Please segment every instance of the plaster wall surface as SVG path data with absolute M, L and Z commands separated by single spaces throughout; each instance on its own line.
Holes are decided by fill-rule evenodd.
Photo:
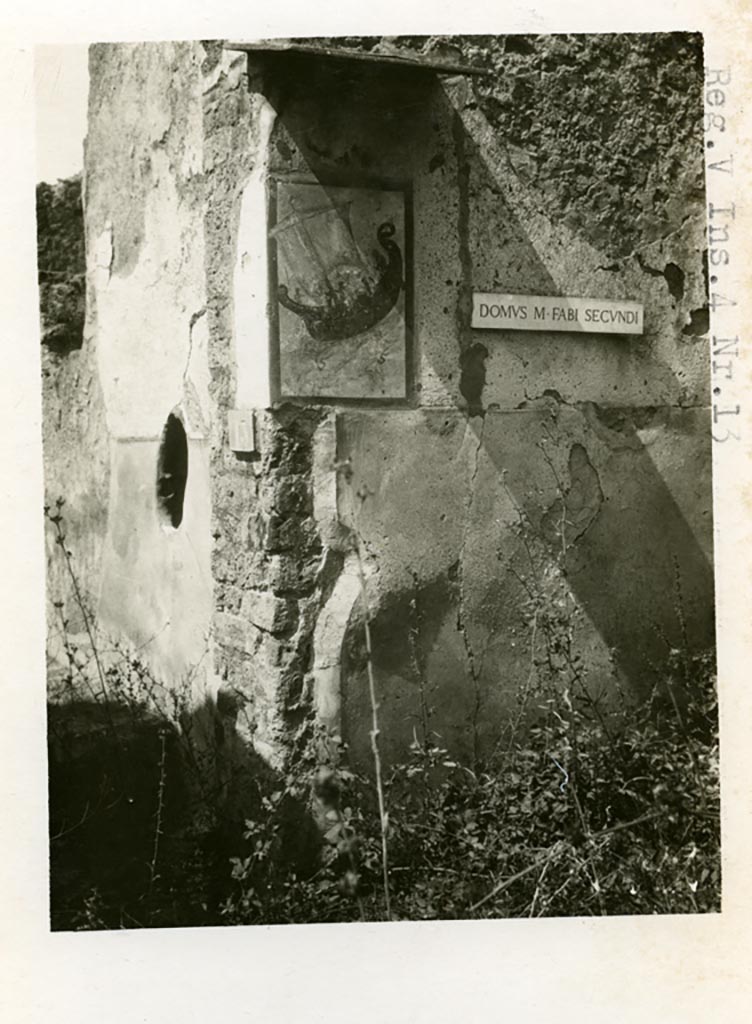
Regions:
M 463 421 L 437 409 L 394 413 L 386 424 L 378 413 L 344 413 L 339 424 L 339 457 L 352 460 L 353 478 L 339 490 L 342 513 L 355 527 L 374 570 L 369 581 L 375 655 L 387 750 L 395 757 L 422 727 L 425 704 L 432 727 L 452 749 L 468 757 L 489 751 L 512 716 L 533 668 L 549 656 L 542 622 L 536 623 L 531 591 L 546 593 L 553 607 L 572 608 L 573 645 L 587 667 L 588 686 L 603 698 L 622 689 L 644 695 L 674 648 L 681 648 L 689 634 L 691 648 L 699 651 L 713 645 L 713 618 L 707 595 L 712 591 L 710 453 L 703 431 L 706 415 L 696 410 L 621 411 L 608 417 L 593 405 L 574 410 L 549 401 L 536 408 Z M 355 756 L 369 761 L 368 736 L 357 727 L 369 713 L 361 619 L 357 601 L 351 609 L 341 681 L 342 726 Z
M 701 128 L 702 55 L 697 36 L 658 37 L 461 38 L 453 45 L 494 70 L 489 79 L 366 74 L 349 83 L 321 64 L 269 66 L 213 43 L 94 47 L 86 183 L 90 333 L 110 449 L 111 478 L 101 584 L 101 618 L 150 648 L 162 672 L 175 681 L 200 665 L 243 707 L 246 737 L 266 759 L 281 765 L 303 743 L 311 713 L 343 732 L 356 758 L 366 759 L 367 728 L 360 600 L 352 538 L 363 547 L 388 758 L 398 756 L 425 715 L 450 745 L 472 757 L 494 747 L 542 650 L 522 578 L 540 579 L 553 601 L 573 606 L 576 641 L 593 687 L 645 689 L 685 629 L 698 649 L 713 641 L 712 542 Z M 411 392 L 400 408 L 276 400 L 267 285 L 266 192 L 274 176 L 348 185 L 394 183 L 409 187 L 412 213 Z M 473 290 L 633 299 L 646 305 L 642 337 L 472 331 L 470 316 Z M 190 437 L 184 524 L 172 535 L 159 523 L 154 488 L 160 434 L 170 411 L 180 416 Z M 256 447 L 237 453 L 230 448 L 226 414 L 235 408 L 255 416 Z M 404 45 L 441 48 L 445 40 L 410 40 Z
M 576 642 L 594 692 L 647 691 L 687 631 L 696 650 L 713 644 L 712 521 L 710 471 L 701 115 L 701 43 L 687 36 L 601 42 L 594 38 L 535 39 L 508 50 L 506 40 L 461 40 L 464 55 L 492 62 L 497 75 L 486 82 L 451 77 L 425 82 L 363 81 L 346 91 L 333 71 L 280 74 L 268 95 L 281 111 L 271 137 L 270 173 L 330 182 L 410 181 L 414 220 L 413 246 L 415 410 L 358 411 L 342 406 L 337 414 L 337 464 L 350 463 L 353 479 L 338 475 L 339 519 L 358 534 L 366 562 L 386 747 L 398 757 L 429 707 L 434 727 L 451 747 L 473 757 L 492 748 L 543 651 L 519 576 L 539 577 L 560 603 L 574 608 Z M 472 291 L 495 291 L 637 300 L 645 304 L 645 331 L 641 337 L 471 330 Z M 353 754 L 368 762 L 368 706 L 359 600 L 350 574 L 331 598 L 342 620 L 350 618 L 338 656 L 331 629 L 313 641 L 318 702 L 338 719 Z M 617 70 L 613 53 L 621 53 L 626 66 Z
M 213 602 L 210 560 L 210 493 L 208 448 L 213 410 L 209 396 L 208 342 L 204 274 L 201 82 L 198 44 L 107 44 L 91 47 L 89 123 L 86 150 L 85 182 L 91 328 L 95 341 L 98 378 L 111 448 L 107 529 L 102 551 L 98 622 L 105 635 L 121 636 L 135 646 L 157 675 L 175 685 L 197 685 L 211 678 L 210 633 Z M 182 524 L 177 530 L 164 521 L 157 502 L 157 469 L 162 432 L 171 412 L 182 421 L 188 438 L 188 472 Z

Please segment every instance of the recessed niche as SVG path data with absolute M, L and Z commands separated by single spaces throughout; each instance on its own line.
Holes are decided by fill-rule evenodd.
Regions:
M 161 438 L 158 458 L 157 475 L 157 504 L 160 517 L 164 525 L 177 529 L 183 520 L 184 500 L 188 471 L 188 445 L 184 426 L 179 418 L 172 413 L 168 416 Z

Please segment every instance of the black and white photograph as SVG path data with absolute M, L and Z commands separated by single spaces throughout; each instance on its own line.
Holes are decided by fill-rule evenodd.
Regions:
M 730 357 L 708 339 L 731 214 L 718 210 L 707 234 L 706 167 L 709 151 L 702 33 L 677 32 L 302 37 L 44 46 L 34 53 L 38 140 L 36 200 L 44 477 L 50 929 L 64 932 L 192 927 L 711 914 L 722 908 L 712 457 L 713 436 L 734 425 L 713 403 L 714 371 Z M 71 122 L 55 107 L 64 81 L 70 82 Z M 67 141 L 79 148 L 82 164 L 62 166 Z
M 16 1022 L 346 1024 L 352 1021 L 598 1024 L 743 1024 L 752 1006 L 752 790 L 749 783 L 752 528 L 748 330 L 752 90 L 752 14 L 745 0 L 658 0 L 434 4 L 242 3 L 8 0 L 2 14 L 1 413 L 0 757 L 0 1019 Z

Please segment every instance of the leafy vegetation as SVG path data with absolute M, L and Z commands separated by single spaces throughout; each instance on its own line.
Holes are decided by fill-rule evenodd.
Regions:
M 52 924 L 59 929 L 376 920 L 685 913 L 719 911 L 720 865 L 717 707 L 713 652 L 671 651 L 661 682 L 647 699 L 594 698 L 573 645 L 572 612 L 531 574 L 529 611 L 542 640 L 542 654 L 521 690 L 520 711 L 485 762 L 466 766 L 454 760 L 428 722 L 400 765 L 382 766 L 380 794 L 372 777 L 350 771 L 342 739 L 321 732 L 311 723 L 289 770 L 275 773 L 238 741 L 233 720 L 214 702 L 195 708 L 190 684 L 172 691 L 159 686 L 138 654 L 104 643 L 86 614 L 87 636 L 69 636 L 63 602 L 56 603 L 67 663 L 49 714 Z M 59 505 L 47 514 L 74 584 L 75 576 Z M 83 601 L 76 585 L 72 600 Z
M 82 345 L 85 308 L 85 241 L 83 219 L 81 174 L 54 184 L 43 183 L 37 184 L 36 197 L 38 271 L 42 327 L 42 342 L 52 351 L 61 354 Z
M 429 743 L 414 742 L 407 762 L 394 766 L 384 782 L 390 823 L 388 832 L 392 917 L 409 920 L 510 916 L 688 913 L 718 910 L 720 881 L 718 776 L 715 685 L 709 656 L 693 661 L 695 697 L 682 714 L 672 699 L 658 694 L 649 702 L 594 716 L 590 702 L 558 693 L 540 694 L 538 721 L 479 770 L 455 762 L 434 737 Z M 231 922 L 383 919 L 386 915 L 380 879 L 380 830 L 371 781 L 341 768 L 313 768 L 264 800 L 260 815 L 246 823 L 246 855 L 234 860 L 235 891 L 222 910 Z M 326 827 L 320 867 L 306 878 L 278 871 L 278 810 L 290 796 L 302 800 L 308 791 L 325 804 Z

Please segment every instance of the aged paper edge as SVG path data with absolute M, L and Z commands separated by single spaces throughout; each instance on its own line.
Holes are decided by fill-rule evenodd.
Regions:
M 224 3 L 219 14 L 194 0 L 159 5 L 31 2 L 6 5 L 2 67 L 4 182 L 0 204 L 3 251 L 3 340 L 0 534 L 5 569 L 0 622 L 4 643 L 2 741 L 3 844 L 0 853 L 0 1004 L 8 1021 L 162 1021 L 176 1020 L 341 1021 L 544 1020 L 677 1022 L 748 1020 L 751 1002 L 752 905 L 749 874 L 750 787 L 746 756 L 752 718 L 752 688 L 745 683 L 750 655 L 749 585 L 752 565 L 749 439 L 752 434 L 749 365 L 742 312 L 750 296 L 750 270 L 744 275 L 744 240 L 752 236 L 750 211 L 742 204 L 750 182 L 750 114 L 742 109 L 750 90 L 750 9 L 746 0 L 677 3 L 641 0 L 615 11 L 595 2 L 564 6 L 542 1 L 533 9 L 499 10 L 477 1 L 456 7 L 383 3 L 369 15 L 334 3 L 277 5 L 257 15 L 246 3 Z M 47 928 L 46 766 L 44 748 L 42 492 L 35 271 L 32 49 L 34 42 L 82 42 L 94 39 L 199 38 L 401 32 L 642 31 L 698 28 L 705 33 L 707 66 L 731 68 L 734 85 L 728 104 L 737 204 L 735 243 L 723 293 L 734 298 L 742 342 L 735 383 L 739 441 L 716 443 L 714 470 L 723 782 L 724 896 L 722 914 L 708 917 L 337 926 L 51 935 Z

